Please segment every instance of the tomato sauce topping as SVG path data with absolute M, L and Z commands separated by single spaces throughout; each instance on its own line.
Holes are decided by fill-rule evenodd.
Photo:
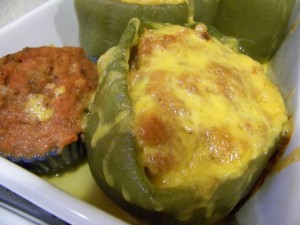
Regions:
M 44 46 L 46 47 L 26 48 L 16 53 L 7 55 L 0 59 L 0 154 L 7 156 L 23 157 L 30 158 L 34 156 L 42 156 L 55 148 L 59 154 L 67 145 L 77 141 L 79 135 L 84 131 L 85 125 L 84 119 L 88 111 L 90 103 L 97 86 L 98 75 L 96 65 L 87 59 L 83 50 L 78 47 L 65 47 L 61 48 Z

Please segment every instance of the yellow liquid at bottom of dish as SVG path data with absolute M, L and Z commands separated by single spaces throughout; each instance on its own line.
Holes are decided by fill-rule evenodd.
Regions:
M 132 225 L 153 225 L 153 224 L 144 220 L 132 216 L 128 213 L 119 207 L 105 195 L 95 182 L 92 176 L 87 161 L 85 163 L 62 174 L 51 176 L 42 176 L 43 179 L 69 194 L 102 210 Z M 226 218 L 219 223 L 214 225 L 239 225 L 234 216 L 229 216 L 231 217 Z
M 100 209 L 107 212 L 112 215 L 130 224 L 135 225 L 141 225 L 141 221 L 131 216 L 119 207 L 106 196 L 97 185 L 92 176 L 90 172 L 89 167 L 87 161 L 81 165 L 62 174 L 53 176 L 43 176 L 43 179 L 52 184 L 71 195 Z

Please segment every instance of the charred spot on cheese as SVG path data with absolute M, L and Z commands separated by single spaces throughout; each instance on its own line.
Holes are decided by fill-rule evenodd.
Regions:
M 154 113 L 148 112 L 143 112 L 137 119 L 139 124 L 137 134 L 139 137 L 139 139 L 149 146 L 156 146 L 164 144 L 168 141 L 169 137 L 169 135 L 167 129 L 168 128 L 166 124 L 161 120 L 159 116 Z
M 98 73 L 94 64 L 87 59 L 84 52 L 81 48 L 73 47 L 68 47 L 58 48 L 57 47 L 26 48 L 16 53 L 5 56 L 0 59 L 0 154 L 6 156 L 30 158 L 37 156 L 43 156 L 50 151 L 56 149 L 58 154 L 68 145 L 77 141 L 78 137 L 84 130 L 85 117 L 89 108 L 89 105 L 97 86 Z
M 138 153 L 139 163 L 144 167 L 150 181 L 158 188 L 165 188 L 181 186 L 194 187 L 203 196 L 208 193 L 213 193 L 210 189 L 214 188 L 214 183 L 241 176 L 251 161 L 264 154 L 272 147 L 281 133 L 284 124 L 288 119 L 284 103 L 278 89 L 268 78 L 262 66 L 247 56 L 239 53 L 210 35 L 204 27 L 197 27 L 193 29 L 175 25 L 164 27 L 158 30 L 150 29 L 144 31 L 140 38 L 137 48 L 137 55 L 132 57 L 131 68 L 128 74 L 129 92 L 135 116 L 132 124 L 138 146 Z

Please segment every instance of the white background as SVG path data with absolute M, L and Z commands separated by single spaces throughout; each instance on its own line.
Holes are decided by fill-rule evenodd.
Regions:
M 38 6 L 50 0 L 0 0 L 0 29 L 17 18 L 28 12 L 32 10 Z

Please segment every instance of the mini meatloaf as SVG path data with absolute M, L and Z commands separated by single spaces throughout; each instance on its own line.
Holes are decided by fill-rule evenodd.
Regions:
M 65 147 L 72 143 L 77 142 L 79 137 L 83 132 L 85 128 L 85 117 L 88 112 L 90 104 L 97 86 L 98 75 L 95 64 L 88 60 L 83 50 L 78 47 L 40 47 L 36 48 L 26 48 L 16 53 L 7 55 L 0 59 L 0 152 L 4 157 L 23 158 L 29 159 L 35 157 L 42 157 L 54 149 L 56 154 L 61 154 Z

